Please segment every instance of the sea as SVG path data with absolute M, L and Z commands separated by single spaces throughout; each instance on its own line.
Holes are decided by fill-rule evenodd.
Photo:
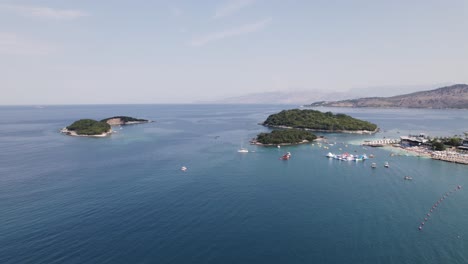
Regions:
M 0 106 L 0 264 L 109 263 L 354 263 L 364 264 L 468 263 L 468 166 L 434 160 L 387 148 L 365 148 L 359 144 L 366 140 L 390 138 L 422 133 L 432 136 L 462 135 L 468 128 L 468 110 L 321 108 L 317 110 L 346 114 L 376 123 L 381 131 L 374 135 L 320 133 L 327 141 L 278 148 L 249 145 L 250 139 L 271 129 L 258 125 L 271 114 L 299 106 L 289 105 L 69 105 L 65 106 Z M 105 138 L 72 137 L 61 134 L 60 129 L 81 118 L 101 119 L 121 115 L 150 119 L 153 123 L 114 127 L 115 133 Z M 328 152 L 339 153 L 372 154 L 375 158 L 360 162 L 340 161 L 326 158 Z M 278 159 L 286 152 L 292 152 L 291 160 Z M 248 148 L 249 153 L 237 153 L 240 147 Z M 376 163 L 378 168 L 372 169 L 371 163 Z M 408 175 L 414 180 L 403 180 Z M 389 162 L 389 169 L 382 165 Z

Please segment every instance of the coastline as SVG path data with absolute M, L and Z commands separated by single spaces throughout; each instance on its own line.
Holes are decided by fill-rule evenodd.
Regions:
M 426 158 L 430 158 L 434 160 L 438 160 L 442 161 L 455 163 L 459 164 L 468 165 L 468 154 L 464 154 L 451 150 L 440 151 L 436 151 L 430 150 L 424 147 L 416 146 L 404 148 L 400 146 L 388 145 L 388 150 L 393 150 L 397 149 L 399 152 L 403 152 L 408 155 L 409 153 L 413 156 L 421 157 Z
M 75 132 L 77 131 L 73 131 L 69 130 L 65 127 L 60 130 L 60 133 L 70 136 L 79 137 L 96 137 L 100 138 L 110 136 L 110 135 L 115 132 L 112 129 L 107 132 L 101 133 L 103 134 L 93 135 L 80 135 Z
M 305 140 L 301 141 L 303 142 L 293 143 L 288 143 L 270 144 L 264 144 L 259 142 L 255 140 L 253 140 L 249 142 L 251 143 L 249 144 L 253 145 L 269 147 L 276 146 L 291 146 L 305 144 L 311 142 L 307 140 Z
M 304 140 L 302 142 L 294 143 L 288 143 L 270 144 L 264 144 L 259 142 L 254 139 L 250 141 L 250 144 L 253 145 L 268 147 L 277 146 L 292 146 L 306 144 L 311 142 L 322 141 L 326 140 L 326 138 L 324 137 L 319 137 L 312 141 Z

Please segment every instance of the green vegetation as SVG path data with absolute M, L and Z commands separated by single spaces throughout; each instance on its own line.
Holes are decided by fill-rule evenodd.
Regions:
M 111 126 L 105 122 L 102 122 L 90 119 L 80 119 L 69 126 L 66 128 L 70 131 L 74 131 L 79 135 L 99 135 L 110 131 L 111 130 Z
M 432 146 L 433 150 L 440 151 L 444 151 L 446 149 L 445 145 L 441 142 L 440 141 L 436 141 L 432 143 Z
M 144 119 L 140 119 L 127 116 L 116 116 L 112 117 L 101 120 L 101 122 L 106 122 L 111 119 L 116 119 L 116 118 L 120 119 L 123 123 L 132 122 L 148 122 L 148 120 Z
M 315 110 L 307 110 L 294 109 L 290 110 L 284 110 L 279 113 L 270 115 L 263 124 L 267 126 L 283 126 L 295 128 L 310 129 L 330 131 L 341 131 L 345 130 L 350 131 L 357 131 L 362 130 L 373 131 L 377 129 L 377 125 L 369 122 L 353 118 L 344 114 L 334 114 L 330 112 L 323 113 Z
M 292 129 L 286 129 L 284 130 L 275 130 L 270 133 L 260 133 L 257 137 L 257 142 L 264 144 L 285 144 L 283 143 L 295 144 L 302 143 L 303 140 L 312 141 L 316 139 L 316 135 L 304 130 Z
M 462 138 L 457 136 L 452 136 L 454 137 L 436 137 L 429 140 L 429 142 L 432 146 L 432 148 L 433 150 L 442 151 L 446 149 L 446 146 L 457 147 L 462 145 L 463 144 L 463 140 Z
M 443 144 L 451 146 L 456 146 L 454 147 L 460 146 L 462 145 L 463 139 L 458 137 L 447 137 L 439 139 L 441 140 Z

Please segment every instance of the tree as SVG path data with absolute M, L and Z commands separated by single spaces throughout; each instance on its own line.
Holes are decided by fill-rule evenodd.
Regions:
M 443 143 L 439 141 L 436 141 L 432 143 L 432 146 L 434 150 L 439 151 L 444 151 L 446 149 L 444 144 Z

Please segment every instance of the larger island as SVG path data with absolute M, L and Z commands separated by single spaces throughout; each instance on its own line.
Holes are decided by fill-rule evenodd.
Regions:
M 334 114 L 330 112 L 323 113 L 315 110 L 310 110 L 293 109 L 289 110 L 284 110 L 278 113 L 270 115 L 261 125 L 276 129 L 269 133 L 260 133 L 251 142 L 252 144 L 263 145 L 279 145 L 300 144 L 312 141 L 318 137 L 310 132 L 312 131 L 342 133 L 358 133 L 362 134 L 366 133 L 370 134 L 378 131 L 377 125 L 364 120 L 360 120 L 344 114 Z
M 334 114 L 331 112 L 326 112 L 324 113 L 316 110 L 300 109 L 292 109 L 290 110 L 284 110 L 276 114 L 270 115 L 262 124 L 269 127 L 282 128 L 290 128 L 303 129 L 313 131 L 326 132 L 353 133 L 368 134 L 377 132 L 378 128 L 377 125 L 370 122 L 354 118 L 344 114 Z
M 111 126 L 136 124 L 152 122 L 145 119 L 141 119 L 125 116 L 113 116 L 115 117 L 106 118 L 99 121 L 91 119 L 81 119 L 74 122 L 70 125 L 62 129 L 61 132 L 67 135 L 74 136 L 97 137 L 104 137 L 109 135 L 113 132 Z

